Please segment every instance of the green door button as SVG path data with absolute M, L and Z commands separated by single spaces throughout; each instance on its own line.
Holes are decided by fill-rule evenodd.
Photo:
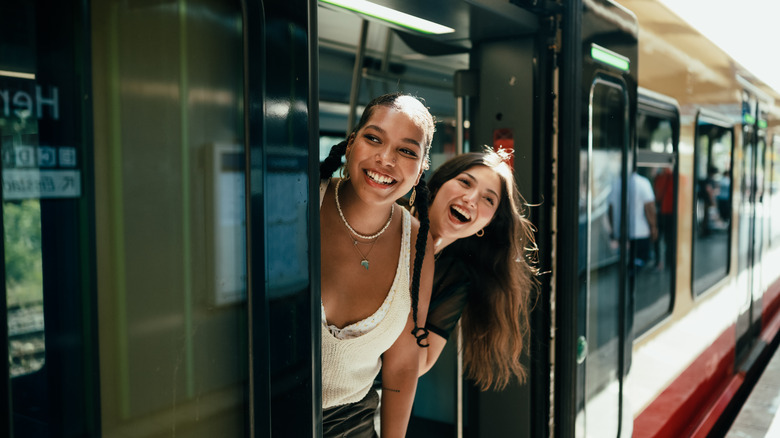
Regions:
M 588 347 L 586 338 L 584 336 L 580 336 L 577 340 L 577 363 L 582 364 L 587 356 L 588 352 Z

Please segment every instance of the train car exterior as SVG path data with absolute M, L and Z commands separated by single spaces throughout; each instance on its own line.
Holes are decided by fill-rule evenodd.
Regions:
M 524 383 L 514 382 L 502 391 L 480 391 L 464 378 L 457 339 L 450 342 L 435 367 L 419 381 L 408 437 L 630 437 L 704 436 L 726 429 L 780 337 L 780 234 L 780 95 L 655 0 L 377 0 L 383 11 L 362 10 L 367 2 L 344 5 L 335 0 L 159 0 L 37 1 L 0 4 L 0 145 L 2 149 L 2 310 L 6 315 L 0 428 L 10 437 L 321 436 L 320 334 L 318 161 L 352 126 L 361 106 L 383 92 L 402 91 L 422 96 L 439 122 L 431 153 L 432 168 L 456 154 L 486 146 L 513 150 L 512 168 L 537 230 L 540 285 L 534 300 Z M 404 25 L 405 15 L 428 20 Z
M 711 430 L 723 430 L 733 416 L 731 411 L 755 380 L 756 363 L 765 363 L 776 333 L 778 272 L 770 267 L 776 266 L 778 249 L 776 220 L 778 197 L 777 145 L 772 138 L 777 129 L 777 92 L 764 85 L 710 41 L 692 30 L 659 2 L 620 2 L 638 16 L 640 28 L 639 86 L 671 98 L 676 112 L 679 139 L 672 142 L 675 161 L 672 169 L 677 179 L 676 223 L 670 223 L 676 233 L 676 270 L 671 287 L 664 290 L 666 306 L 657 323 L 640 328 L 634 343 L 634 363 L 626 383 L 635 414 L 635 436 L 703 436 Z M 652 137 L 647 144 L 638 143 L 638 149 L 662 150 Z M 652 162 L 641 165 L 649 176 L 655 174 Z M 657 118 L 645 116 L 640 108 L 639 120 L 653 121 L 657 127 Z M 644 130 L 651 137 L 653 129 Z M 664 364 L 664 357 L 674 359 Z

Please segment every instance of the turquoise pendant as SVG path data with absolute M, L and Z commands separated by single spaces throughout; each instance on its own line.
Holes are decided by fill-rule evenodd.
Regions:
M 361 265 L 367 270 L 369 269 L 369 264 L 368 260 L 364 259 L 361 261 Z

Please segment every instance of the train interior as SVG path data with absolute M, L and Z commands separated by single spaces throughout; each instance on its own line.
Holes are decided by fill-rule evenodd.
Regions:
M 547 83 L 541 85 L 539 72 L 546 55 L 539 51 L 547 37 L 545 18 L 505 2 L 398 1 L 386 4 L 398 11 L 433 21 L 448 28 L 444 33 L 428 35 L 324 3 L 318 8 L 320 112 L 320 158 L 324 157 L 332 145 L 344 138 L 364 104 L 372 97 L 386 92 L 401 91 L 423 97 L 438 121 L 431 153 L 431 170 L 458 153 L 479 150 L 484 147 L 514 150 L 513 163 L 519 188 L 530 204 L 541 202 L 534 187 L 539 187 L 543 178 L 537 144 L 543 140 L 534 127 L 541 123 L 534 109 L 547 103 L 539 97 Z M 508 427 L 529 434 L 531 426 L 530 409 L 520 409 L 521 415 L 501 415 L 509 402 L 530 406 L 529 388 L 518 385 L 506 391 L 480 393 L 458 379 L 457 342 L 449 342 L 440 361 L 419 383 L 409 436 L 454 436 L 458 429 L 479 428 L 479 435 L 499 434 Z

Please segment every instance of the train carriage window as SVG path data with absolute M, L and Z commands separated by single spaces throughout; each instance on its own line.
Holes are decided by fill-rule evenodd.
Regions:
M 37 165 L 36 154 L 39 150 L 36 120 L 21 111 L 0 112 L 0 140 L 4 180 L 2 209 L 5 240 L 4 244 L 7 317 L 9 340 L 9 371 L 11 378 L 35 372 L 43 367 L 45 360 L 45 351 L 43 305 L 43 259 L 41 241 L 41 208 L 40 193 L 23 189 L 23 183 L 41 177 Z M 21 89 L 25 93 L 32 89 L 32 81 L 0 76 L 0 90 L 13 90 L 16 96 Z
M 673 304 L 676 260 L 677 200 L 678 175 L 676 158 L 679 133 L 679 114 L 676 104 L 645 99 L 641 95 L 637 121 L 637 140 L 636 173 L 652 183 L 654 200 L 640 207 L 647 217 L 651 230 L 651 241 L 645 248 L 635 244 L 632 250 L 632 284 L 635 307 L 634 324 L 634 336 L 641 335 L 670 314 Z
M 780 217 L 780 135 L 775 135 L 768 151 L 767 162 L 768 160 L 769 171 L 766 191 L 769 196 L 768 215 L 771 218 L 775 218 Z M 768 225 L 769 247 L 772 248 L 780 247 L 780 226 L 778 226 L 770 220 Z
M 729 270 L 730 227 L 732 215 L 732 202 L 731 175 L 733 148 L 733 129 L 729 124 L 700 112 L 696 126 L 694 160 L 693 203 L 693 268 L 692 278 L 694 295 L 700 295 L 726 276 Z

